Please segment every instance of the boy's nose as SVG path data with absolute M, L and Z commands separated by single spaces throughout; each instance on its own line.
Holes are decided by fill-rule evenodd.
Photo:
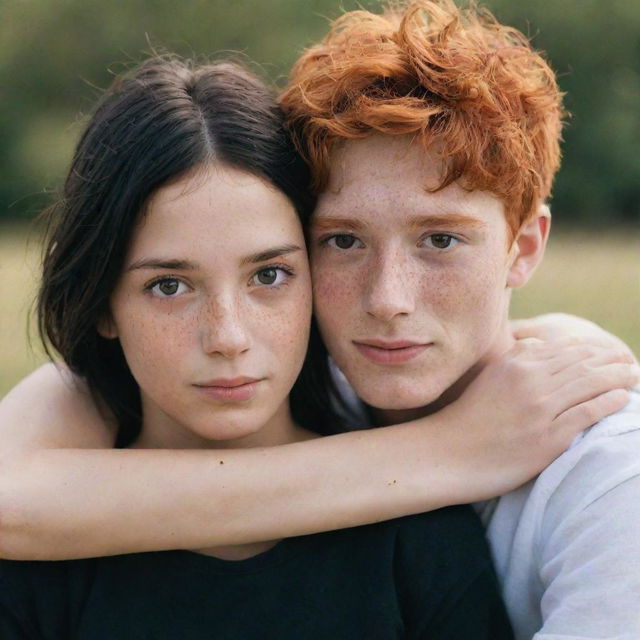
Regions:
M 383 256 L 367 267 L 366 281 L 364 297 L 364 307 L 367 313 L 379 320 L 387 322 L 398 316 L 407 315 L 415 310 L 415 295 L 412 285 L 413 278 L 406 259 L 394 251 L 393 255 Z

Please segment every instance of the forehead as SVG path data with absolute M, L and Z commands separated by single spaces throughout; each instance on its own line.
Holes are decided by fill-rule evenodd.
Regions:
M 283 237 L 300 235 L 300 223 L 293 207 L 287 197 L 262 179 L 242 171 L 218 165 L 193 171 L 158 189 L 151 198 L 133 233 L 131 251 L 143 253 L 155 249 L 159 244 L 168 249 L 187 249 L 192 252 L 199 251 L 213 255 L 237 244 L 247 247 L 253 244 L 261 244 L 280 241 Z
M 330 178 L 327 189 L 319 197 L 315 217 L 343 215 L 353 217 L 373 218 L 381 215 L 398 221 L 417 216 L 454 214 L 475 217 L 481 222 L 491 221 L 496 224 L 504 224 L 504 207 L 499 199 L 488 192 L 470 191 L 455 183 L 441 190 L 433 191 L 440 183 L 444 165 L 435 150 L 427 150 L 409 136 L 395 136 L 375 135 L 364 139 L 344 141 L 332 152 Z

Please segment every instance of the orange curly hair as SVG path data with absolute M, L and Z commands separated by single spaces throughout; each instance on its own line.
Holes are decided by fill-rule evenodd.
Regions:
M 337 19 L 322 42 L 304 52 L 291 71 L 290 81 L 280 100 L 296 144 L 312 167 L 314 190 L 321 191 L 328 183 L 330 151 L 337 140 L 365 138 L 377 132 L 389 135 L 411 134 L 426 147 L 436 139 L 446 164 L 439 189 L 462 177 L 465 188 L 491 191 L 504 201 L 508 226 L 514 235 L 549 194 L 560 159 L 560 137 L 563 117 L 562 98 L 553 71 L 540 54 L 533 50 L 527 38 L 516 29 L 499 24 L 490 13 L 475 6 L 461 10 L 450 0 L 420 0 L 409 3 L 389 5 L 381 16 L 362 10 L 350 12 Z

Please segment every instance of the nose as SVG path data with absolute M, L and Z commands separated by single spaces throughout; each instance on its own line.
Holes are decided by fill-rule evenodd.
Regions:
M 365 311 L 371 316 L 379 320 L 387 322 L 399 316 L 405 316 L 415 311 L 415 295 L 413 283 L 415 279 L 411 269 L 410 258 L 405 256 L 398 250 L 377 256 L 368 266 L 364 299 Z
M 230 296 L 219 295 L 211 298 L 204 304 L 200 322 L 200 328 L 201 342 L 204 352 L 210 355 L 220 355 L 226 358 L 235 358 L 249 349 L 249 335 L 246 325 L 247 318 L 243 313 L 237 300 Z

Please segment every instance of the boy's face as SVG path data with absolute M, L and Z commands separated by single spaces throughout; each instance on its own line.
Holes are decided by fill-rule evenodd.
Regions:
M 382 410 L 408 410 L 422 408 L 443 396 L 443 401 L 466 383 L 465 372 L 471 374 L 493 354 L 508 348 L 511 339 L 508 327 L 509 284 L 517 261 L 517 243 L 510 252 L 503 203 L 487 192 L 467 191 L 456 183 L 434 193 L 426 189 L 439 183 L 441 164 L 437 156 L 412 143 L 408 136 L 379 136 L 344 142 L 333 154 L 330 187 L 321 195 L 311 228 L 310 244 L 316 317 L 330 353 L 364 402 Z

